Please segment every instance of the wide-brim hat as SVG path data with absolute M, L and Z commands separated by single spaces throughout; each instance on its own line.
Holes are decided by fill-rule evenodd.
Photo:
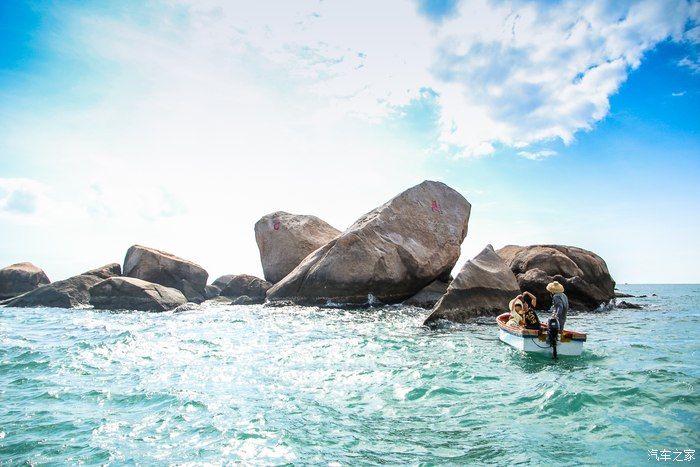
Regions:
M 553 281 L 546 286 L 546 290 L 551 293 L 554 294 L 559 293 L 563 293 L 564 291 L 564 287 L 557 281 Z

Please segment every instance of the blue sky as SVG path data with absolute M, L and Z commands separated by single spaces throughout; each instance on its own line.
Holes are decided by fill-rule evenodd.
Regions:
M 686 2 L 528 2 L 386 1 L 380 6 L 350 2 L 221 3 L 181 1 L 167 2 L 119 2 L 1 2 L 0 7 L 0 255 L 0 265 L 27 260 L 43 267 L 54 281 L 107 262 L 120 261 L 129 245 L 142 242 L 199 261 L 214 277 L 226 273 L 261 273 L 252 228 L 259 216 L 274 210 L 316 214 L 342 229 L 360 215 L 422 179 L 440 179 L 462 192 L 473 205 L 470 233 L 463 247 L 463 262 L 486 245 L 561 243 L 588 248 L 604 256 L 617 282 L 700 282 L 697 234 L 700 166 L 699 4 Z

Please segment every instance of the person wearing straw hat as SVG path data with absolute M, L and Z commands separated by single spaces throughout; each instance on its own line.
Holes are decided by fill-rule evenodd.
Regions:
M 563 331 L 569 307 L 568 297 L 564 294 L 564 287 L 557 281 L 553 281 L 547 285 L 546 289 L 552 296 L 552 305 L 551 309 L 553 318 L 557 319 L 559 324 L 559 332 Z

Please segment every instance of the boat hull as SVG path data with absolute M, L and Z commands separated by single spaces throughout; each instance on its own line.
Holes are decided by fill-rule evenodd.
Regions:
M 550 355 L 554 352 L 548 341 L 547 330 L 546 324 L 542 324 L 540 329 L 527 329 L 520 327 L 514 327 L 507 324 L 509 317 L 509 313 L 505 313 L 497 317 L 497 323 L 499 327 L 499 339 L 517 349 L 526 352 L 541 353 Z M 586 334 L 565 329 L 558 337 L 557 350 L 557 355 L 576 356 L 581 354 L 583 350 L 583 344 L 587 339 Z
M 499 339 L 517 349 L 526 352 L 534 352 L 552 355 L 552 348 L 546 339 L 541 341 L 539 337 L 523 337 L 514 335 L 500 329 L 499 334 Z M 583 341 L 573 341 L 567 342 L 557 342 L 557 355 L 574 356 L 582 355 L 583 347 Z

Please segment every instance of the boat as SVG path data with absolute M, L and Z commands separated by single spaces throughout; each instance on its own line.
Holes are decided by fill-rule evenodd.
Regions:
M 583 343 L 588 339 L 585 333 L 565 329 L 562 333 L 558 333 L 558 337 L 556 341 L 556 349 L 554 349 L 550 343 L 548 328 L 547 323 L 542 323 L 540 329 L 527 329 L 523 327 L 514 327 L 507 324 L 510 318 L 510 313 L 503 313 L 497 317 L 497 323 L 499 327 L 499 339 L 504 342 L 521 351 L 542 353 L 553 355 L 556 359 L 556 355 L 577 356 L 581 354 L 583 350 Z

